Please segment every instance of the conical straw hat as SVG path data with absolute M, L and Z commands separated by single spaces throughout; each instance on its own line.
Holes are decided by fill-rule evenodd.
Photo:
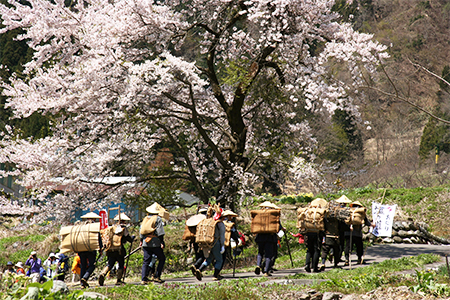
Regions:
M 90 212 L 80 217 L 82 219 L 102 219 L 100 218 L 102 217 L 97 214 L 93 212 Z
M 282 209 L 269 201 L 266 201 L 262 203 L 258 206 L 263 207 L 278 209 Z
M 196 226 L 204 219 L 206 219 L 206 216 L 203 214 L 199 214 L 192 216 L 186 221 L 186 225 L 189 227 Z
M 343 195 L 341 197 L 336 200 L 335 201 L 335 202 L 340 203 L 344 203 L 348 204 L 352 202 L 347 196 Z

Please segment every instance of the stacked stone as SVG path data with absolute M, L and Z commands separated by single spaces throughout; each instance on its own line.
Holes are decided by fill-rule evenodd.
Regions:
M 393 225 L 392 233 L 392 237 L 376 237 L 368 232 L 368 227 L 365 228 L 364 240 L 367 240 L 373 243 L 393 243 L 416 244 L 450 244 L 450 240 L 440 237 L 436 236 L 429 232 L 429 226 L 425 223 L 421 222 L 405 221 L 395 221 Z

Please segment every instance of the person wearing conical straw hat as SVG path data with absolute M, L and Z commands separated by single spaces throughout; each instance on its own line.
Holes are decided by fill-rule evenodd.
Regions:
M 114 233 L 113 240 L 113 244 L 106 252 L 107 258 L 107 265 L 103 269 L 99 277 L 98 281 L 100 286 L 103 286 L 105 278 L 108 272 L 112 269 L 116 262 L 118 263 L 117 278 L 116 285 L 124 284 L 124 281 L 122 279 L 124 272 L 125 261 L 126 251 L 124 244 L 128 242 L 132 243 L 136 236 L 131 236 L 128 231 L 126 224 L 131 220 L 124 212 L 119 214 L 113 219 L 118 222 L 113 227 Z M 117 244 L 117 239 L 121 245 L 114 245 L 114 240 Z
M 238 232 L 236 226 L 234 219 L 239 215 L 230 210 L 226 210 L 222 213 L 223 219 L 224 217 L 223 222 L 225 226 L 226 231 L 225 234 L 225 240 L 224 244 L 225 248 L 225 252 L 222 255 L 222 266 L 219 268 L 222 270 L 229 252 L 231 248 L 232 250 L 232 245 L 234 245 L 233 249 L 237 249 L 237 246 L 240 246 L 239 241 L 242 245 L 242 241 L 240 240 Z
M 345 246 L 346 241 L 345 236 L 345 232 L 349 232 L 350 231 L 350 227 L 345 222 L 341 222 L 340 226 L 339 227 L 339 240 L 340 248 L 339 257 L 339 261 L 344 261 L 344 256 L 343 258 Z M 345 195 L 342 195 L 342 196 L 334 201 L 338 203 L 341 208 L 345 210 L 352 201 Z
M 206 258 L 203 251 L 199 246 L 199 245 L 195 240 L 195 235 L 189 242 L 189 247 L 193 249 L 194 251 L 195 256 L 195 260 L 194 264 L 190 266 L 190 270 L 195 278 L 198 271 L 198 270 L 202 264 L 206 259 Z M 197 226 L 202 220 L 206 219 L 206 213 L 208 209 L 204 207 L 198 209 L 198 214 L 192 216 L 187 220 L 186 221 L 186 226 L 189 228 L 195 228 L 195 230 Z
M 80 280 L 82 288 L 85 288 L 89 287 L 88 280 L 91 275 L 95 269 L 95 260 L 96 262 L 97 250 L 87 251 L 79 252 L 78 254 L 80 258 Z M 99 215 L 93 212 L 90 212 L 80 217 L 85 223 L 94 223 L 98 222 L 101 218 Z M 101 243 L 100 233 L 98 233 L 99 237 L 99 243 Z M 102 247 L 100 244 L 100 250 Z
M 330 253 L 330 262 L 334 262 L 334 268 L 337 268 L 339 263 L 341 260 L 341 255 L 343 247 L 341 251 L 340 236 L 340 232 L 348 227 L 343 221 L 335 216 L 331 215 L 327 215 L 324 219 L 324 224 L 325 234 L 324 241 L 322 245 L 321 262 L 319 269 L 321 271 L 325 271 L 326 258 Z
M 362 233 L 362 228 L 364 225 L 373 227 L 376 225 L 371 223 L 366 214 L 362 225 L 350 225 L 350 230 L 345 232 L 346 243 L 344 253 L 345 251 L 345 266 L 348 266 L 350 263 L 350 255 L 351 249 L 354 244 L 356 248 L 357 260 L 357 264 L 362 264 L 364 263 L 362 259 L 364 250 L 363 244 Z M 360 208 L 364 208 L 363 204 L 358 201 L 350 202 L 350 208 L 353 209 Z
M 210 207 L 207 213 L 207 219 L 210 219 L 211 213 L 213 211 L 215 212 L 212 218 L 215 222 L 216 221 L 214 229 L 214 242 L 212 246 L 206 245 L 203 247 L 200 245 L 205 253 L 206 260 L 202 263 L 196 272 L 196 278 L 201 281 L 203 276 L 202 271 L 210 264 L 215 260 L 214 267 L 214 272 L 212 280 L 220 280 L 224 277 L 219 274 L 223 263 L 222 256 L 225 251 L 225 226 L 223 223 L 223 209 L 216 204 Z
M 141 223 L 140 234 L 140 247 L 141 245 L 144 253 L 144 259 L 141 274 L 142 284 L 148 284 L 150 281 L 148 277 L 150 269 L 150 264 L 154 253 L 158 260 L 158 265 L 155 273 L 151 281 L 158 283 L 163 283 L 164 281 L 160 278 L 163 270 L 166 258 L 163 250 L 165 246 L 164 237 L 165 233 L 163 219 L 158 215 L 163 212 L 160 205 L 156 202 L 146 208 L 148 214 Z
M 304 236 L 304 240 L 307 250 L 305 260 L 305 271 L 309 273 L 310 271 L 316 272 L 320 272 L 319 265 L 318 267 L 320 257 L 320 253 L 322 244 L 322 240 L 324 236 L 324 232 L 321 230 L 313 229 L 309 228 L 305 228 L 302 232 Z M 316 198 L 310 203 L 310 207 L 315 206 L 312 207 L 324 208 L 328 206 L 328 204 L 326 200 L 322 198 Z
M 259 275 L 262 270 L 263 276 L 271 276 L 273 275 L 269 272 L 271 267 L 276 248 L 277 247 L 278 237 L 276 233 L 257 233 L 255 240 L 258 246 L 257 265 L 255 269 L 255 274 Z M 282 209 L 269 201 L 266 201 L 258 205 L 263 209 Z M 278 228 L 283 228 L 280 223 Z M 264 263 L 262 262 L 264 257 Z

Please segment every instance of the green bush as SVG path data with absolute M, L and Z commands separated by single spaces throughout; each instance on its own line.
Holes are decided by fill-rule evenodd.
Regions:
M 311 193 L 299 193 L 301 194 L 293 195 L 295 194 L 288 195 L 284 195 L 279 198 L 280 203 L 285 204 L 292 204 L 303 203 L 307 203 L 311 202 L 314 198 L 314 195 Z

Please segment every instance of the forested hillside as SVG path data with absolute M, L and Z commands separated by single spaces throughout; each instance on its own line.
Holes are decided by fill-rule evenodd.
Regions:
M 374 89 L 365 89 L 369 101 L 361 103 L 361 122 L 358 127 L 364 146 L 364 150 L 337 170 L 330 171 L 341 186 L 349 187 L 363 186 L 372 183 L 376 186 L 403 187 L 429 186 L 448 182 L 448 173 L 449 131 L 448 124 L 437 121 L 413 105 L 417 106 L 445 120 L 449 120 L 450 87 L 448 83 L 450 59 L 450 45 L 449 41 L 450 25 L 450 2 L 444 0 L 432 1 L 399 0 L 395 1 L 375 0 L 369 1 L 354 1 L 351 12 L 355 15 L 349 18 L 358 30 L 373 34 L 376 39 L 389 47 L 390 59 L 383 62 L 384 68 L 379 68 L 379 81 L 367 83 Z M 345 139 L 341 139 L 339 135 L 334 135 L 335 142 L 331 143 L 329 139 L 322 139 L 325 146 L 324 153 L 330 153 L 329 149 L 340 144 L 344 150 Z M 440 155 L 437 166 L 435 162 L 435 151 L 438 147 Z M 434 76 L 430 72 L 446 79 L 447 83 Z M 329 127 L 335 128 L 336 123 Z

